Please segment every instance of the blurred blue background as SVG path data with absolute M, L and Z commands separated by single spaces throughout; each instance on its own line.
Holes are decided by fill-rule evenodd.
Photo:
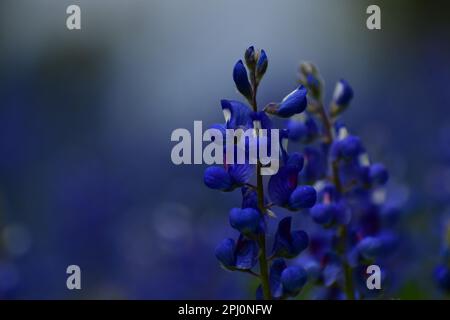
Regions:
M 343 76 L 354 86 L 355 98 L 344 119 L 351 130 L 362 137 L 373 158 L 386 164 L 391 173 L 390 187 L 404 208 L 404 227 L 408 237 L 410 254 L 402 267 L 404 281 L 396 295 L 407 298 L 440 297 L 431 280 L 432 269 L 438 258 L 441 219 L 450 208 L 450 52 L 448 8 L 443 1 L 376 1 L 382 11 L 382 31 L 371 31 L 366 28 L 366 9 L 371 1 L 349 0 L 282 1 L 192 0 L 107 1 L 4 0 L 0 4 L 0 297 L 8 299 L 38 298 L 154 298 L 173 299 L 252 298 L 255 287 L 246 276 L 222 271 L 213 254 L 215 245 L 225 236 L 236 236 L 227 223 L 227 212 L 239 199 L 239 195 L 222 194 L 206 189 L 202 180 L 204 165 L 174 166 L 170 158 L 170 133 L 177 128 L 193 129 L 193 120 L 203 120 L 205 126 L 222 120 L 219 102 L 221 98 L 238 99 L 231 77 L 232 67 L 249 45 L 264 48 L 269 56 L 269 68 L 259 92 L 260 103 L 278 101 L 295 87 L 299 61 L 308 60 L 318 65 L 325 80 L 329 97 L 337 80 Z M 66 290 L 66 266 L 78 264 L 82 270 L 82 291 Z M 82 13 L 82 31 L 66 30 L 66 7 L 78 3 Z

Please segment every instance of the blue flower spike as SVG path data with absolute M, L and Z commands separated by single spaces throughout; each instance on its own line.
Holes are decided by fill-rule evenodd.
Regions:
M 225 122 L 211 126 L 225 135 L 227 129 L 253 129 L 251 138 L 245 137 L 245 164 L 237 164 L 224 155 L 225 164 L 208 167 L 204 173 L 204 184 L 210 188 L 228 193 L 240 188 L 241 198 L 240 207 L 233 206 L 228 215 L 229 223 L 239 234 L 238 239 L 226 238 L 216 247 L 215 254 L 221 265 L 228 270 L 249 273 L 259 278 L 260 284 L 256 293 L 258 299 L 286 299 L 298 295 L 308 280 L 315 284 L 311 294 L 319 297 L 337 299 L 371 298 L 377 295 L 374 289 L 370 294 L 361 285 L 368 277 L 364 271 L 369 263 L 384 263 L 384 259 L 399 248 L 398 220 L 402 218 L 394 211 L 390 210 L 384 186 L 389 178 L 388 170 L 382 164 L 370 162 L 370 157 L 359 137 L 351 134 L 338 117 L 349 105 L 354 95 L 352 87 L 347 81 L 341 80 L 337 83 L 329 109 L 324 108 L 324 83 L 316 67 L 311 62 L 300 65 L 299 86 L 278 103 L 270 103 L 260 110 L 255 102 L 259 83 L 267 71 L 268 63 L 266 52 L 251 46 L 245 50 L 244 58 L 236 63 L 233 70 L 233 79 L 238 91 L 247 99 L 248 105 L 236 100 L 220 100 Z M 269 221 L 287 213 L 305 210 L 317 225 L 311 226 L 308 233 L 302 230 L 292 230 L 292 216 L 286 216 L 278 221 L 271 250 L 267 252 L 267 236 L 272 225 Z M 277 123 L 281 123 L 279 134 L 279 154 L 271 154 L 279 165 L 270 177 L 263 177 L 261 171 L 269 165 L 248 150 L 256 145 L 256 151 L 266 147 L 270 154 L 275 143 L 270 139 Z M 450 252 L 440 263 L 434 274 L 436 284 L 450 292 Z M 271 121 L 271 115 L 286 119 L 285 121 Z M 298 219 L 305 219 L 307 215 L 297 215 Z M 262 129 L 267 129 L 267 135 L 262 134 Z M 286 148 L 289 140 L 291 151 Z M 239 148 L 238 144 L 233 144 L 232 148 Z M 261 134 L 253 139 L 256 132 Z M 288 258 L 292 264 L 287 265 Z M 253 272 L 256 267 L 259 273 Z

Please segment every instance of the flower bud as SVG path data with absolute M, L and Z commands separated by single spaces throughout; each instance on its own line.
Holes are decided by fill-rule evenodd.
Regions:
M 235 64 L 233 72 L 233 79 L 238 90 L 241 94 L 249 100 L 251 100 L 252 96 L 252 88 L 248 79 L 247 71 L 241 59 Z
M 349 84 L 346 80 L 340 79 L 336 85 L 333 96 L 333 103 L 330 110 L 331 117 L 335 117 L 347 108 L 350 102 L 353 97 L 353 90 Z
M 253 46 L 250 46 L 245 52 L 245 61 L 247 66 L 250 70 L 254 70 L 256 65 L 256 60 L 255 51 Z
M 242 209 L 238 208 L 234 208 L 230 211 L 229 218 L 230 224 L 233 228 L 246 235 L 259 233 L 262 229 L 262 220 L 260 212 L 253 208 L 248 208 Z
M 302 267 L 298 266 L 290 266 L 283 270 L 281 277 L 281 282 L 285 293 L 291 295 L 296 295 L 303 287 L 306 283 L 307 279 L 307 273 Z
M 256 66 L 256 78 L 258 82 L 261 80 L 265 73 L 267 69 L 268 65 L 268 60 L 266 54 L 264 50 L 261 50 L 260 52 Z

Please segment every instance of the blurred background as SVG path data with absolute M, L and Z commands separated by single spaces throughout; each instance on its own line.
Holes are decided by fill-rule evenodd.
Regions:
M 321 70 L 330 97 L 336 81 L 342 77 L 352 83 L 356 97 L 343 118 L 352 132 L 362 137 L 374 160 L 385 163 L 391 174 L 389 188 L 402 208 L 402 224 L 407 243 L 400 270 L 401 280 L 393 296 L 401 298 L 442 298 L 432 280 L 433 269 L 439 258 L 443 219 L 450 213 L 450 31 L 449 6 L 444 1 L 284 0 L 257 1 L 217 0 L 94 0 L 37 0 L 2 0 L 0 8 L 0 299 L 94 298 L 175 299 L 253 298 L 255 286 L 247 276 L 223 271 L 214 257 L 214 247 L 225 236 L 235 237 L 236 233 L 228 226 L 228 210 L 240 201 L 239 194 L 221 194 L 208 189 L 202 184 L 204 165 L 176 166 L 170 161 L 171 133 L 176 128 L 193 129 L 193 120 L 203 120 L 205 125 L 223 121 L 219 102 L 221 98 L 240 99 L 232 81 L 232 67 L 250 44 L 265 49 L 269 58 L 269 68 L 259 91 L 259 102 L 278 101 L 295 87 L 297 67 L 301 60 L 314 61 Z M 82 291 L 66 289 L 66 267 L 72 264 L 80 265 L 82 272 Z M 377 3 L 381 8 L 382 31 L 371 31 L 366 28 L 366 7 Z M 69 31 L 66 27 L 66 8 L 71 4 L 80 5 L 82 31 Z

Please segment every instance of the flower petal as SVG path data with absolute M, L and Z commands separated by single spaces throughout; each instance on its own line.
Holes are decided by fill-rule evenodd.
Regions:
M 223 167 L 217 166 L 211 166 L 206 169 L 204 173 L 204 181 L 205 185 L 212 189 L 220 190 L 224 191 L 228 191 L 232 188 L 233 182 L 232 184 L 232 179 L 228 173 Z
M 282 282 L 284 292 L 290 295 L 296 295 L 303 287 L 306 283 L 307 279 L 307 275 L 306 270 L 299 266 L 290 266 L 283 270 L 281 277 L 281 284 Z
M 255 234 L 261 231 L 260 226 L 261 228 L 261 220 L 262 218 L 260 212 L 255 209 L 251 208 L 239 209 L 241 208 L 234 208 L 229 212 L 229 217 L 230 225 L 235 229 L 244 234 Z
M 289 199 L 289 208 L 295 210 L 304 209 L 313 207 L 316 202 L 317 198 L 317 194 L 315 189 L 313 187 L 309 186 L 298 186 L 292 193 Z
M 240 236 L 237 243 L 235 252 L 236 262 L 235 266 L 236 268 L 245 270 L 253 268 L 256 265 L 259 251 L 258 245 L 257 245 L 256 241 L 245 238 L 242 234 Z
M 276 174 L 271 176 L 269 180 L 268 187 L 268 191 L 271 201 L 275 204 L 279 206 L 285 206 L 289 203 L 289 198 L 294 189 L 296 188 L 298 179 L 298 169 L 292 166 L 282 166 Z
M 226 238 L 228 239 L 224 239 L 216 248 L 215 251 L 215 255 L 222 265 L 227 268 L 231 268 L 235 266 L 235 241 L 230 238 Z
M 233 79 L 239 92 L 244 96 L 249 99 L 251 99 L 252 93 L 252 89 L 248 79 L 247 71 L 241 59 L 235 65 L 233 71 Z
M 307 97 L 306 99 L 307 92 L 306 88 L 302 85 L 286 96 L 280 104 L 277 113 L 278 116 L 286 118 L 293 116 L 294 114 L 298 114 L 302 112 L 306 109 L 307 105 Z

